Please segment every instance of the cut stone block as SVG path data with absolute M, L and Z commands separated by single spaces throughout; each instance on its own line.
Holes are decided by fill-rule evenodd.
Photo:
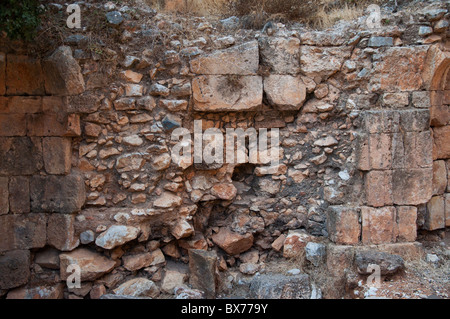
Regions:
M 330 240 L 338 244 L 353 245 L 358 243 L 361 232 L 361 226 L 359 222 L 359 213 L 357 208 L 348 207 L 342 206 L 330 206 L 328 210 L 327 225 L 327 229 L 329 234 Z
M 28 177 L 20 176 L 14 176 L 10 178 L 9 185 L 9 205 L 11 213 L 30 213 L 30 198 L 29 179 Z
M 0 252 L 17 249 L 24 249 L 41 248 L 46 245 L 47 216 L 44 214 L 39 214 L 31 213 L 29 214 L 7 215 L 0 216 Z
M 362 227 L 362 242 L 365 244 L 379 244 L 395 242 L 397 233 L 396 220 L 396 212 L 395 207 L 383 207 L 381 208 L 361 207 Z
M 44 84 L 44 80 L 40 63 L 38 60 L 22 55 L 17 55 L 7 54 L 6 81 L 6 91 L 7 95 L 45 95 Z
M 44 161 L 45 169 L 48 174 L 65 175 L 70 173 L 71 165 L 71 138 L 49 137 L 43 138 L 43 157 Z
M 0 289 L 9 289 L 17 287 L 27 283 L 30 277 L 30 252 L 27 250 L 13 250 L 0 255 Z

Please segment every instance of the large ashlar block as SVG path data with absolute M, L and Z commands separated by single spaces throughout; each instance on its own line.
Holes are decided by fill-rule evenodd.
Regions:
M 265 66 L 269 67 L 272 74 L 284 74 L 297 75 L 300 70 L 300 39 L 292 37 L 291 38 L 271 37 L 261 37 L 259 41 L 261 56 L 261 63 Z
M 17 214 L 18 213 L 30 213 L 30 204 L 29 181 L 29 177 L 23 176 L 14 176 L 10 178 L 9 185 L 9 202 L 10 212 Z
M 398 236 L 397 240 L 403 242 L 412 242 L 416 240 L 417 234 L 417 228 L 416 224 L 417 216 L 417 208 L 413 206 L 397 206 L 397 218 Z
M 20 214 L 12 215 L 12 214 L 0 216 L 0 252 L 18 249 L 24 249 L 41 248 L 46 245 L 47 216 L 44 214 L 39 214 L 31 213 L 29 214 Z
M 51 56 L 43 60 L 43 67 L 45 83 L 45 90 L 48 95 L 75 95 L 83 93 L 85 89 L 85 85 L 83 77 L 81 73 L 81 69 L 77 62 L 73 57 L 71 48 L 67 46 L 61 46 L 55 50 Z
M 22 137 L 10 138 L 0 137 L 0 175 L 31 175 L 36 173 L 43 167 L 42 152 L 42 142 L 40 138 L 28 137 Z
M 213 52 L 213 53 L 197 58 L 191 61 L 190 66 L 193 73 L 201 75 L 256 75 L 259 67 L 259 50 L 257 41 L 253 41 L 227 49 Z
M 444 160 L 433 161 L 433 195 L 440 195 L 444 193 L 447 187 L 447 171 L 446 164 Z
M 369 157 L 370 165 L 372 169 L 392 169 L 392 134 L 381 133 L 379 134 L 369 134 Z
M 365 244 L 378 244 L 391 243 L 396 241 L 397 234 L 396 215 L 396 211 L 395 207 L 383 207 L 381 208 L 361 207 L 362 227 L 362 242 Z
M 445 228 L 446 219 L 445 216 L 445 202 L 443 196 L 433 196 L 427 204 L 427 211 L 425 217 L 424 229 L 428 230 L 433 230 Z
M 392 47 L 388 48 L 382 53 L 373 70 L 371 74 L 370 85 L 373 90 L 380 90 L 389 92 L 404 91 L 416 91 L 420 90 L 423 84 L 423 80 L 421 74 L 424 69 L 425 61 L 427 54 L 428 46 L 424 46 L 422 47 Z
M 394 133 L 392 141 L 392 166 L 394 169 L 411 168 L 431 168 L 433 163 L 432 154 L 432 138 L 430 130 L 422 132 L 414 132 Z
M 70 214 L 75 212 L 79 212 L 84 204 L 86 197 L 84 180 L 81 175 L 73 172 L 71 175 L 63 176 L 52 175 L 48 176 L 35 176 L 31 177 L 30 184 L 31 206 L 33 212 L 42 212 L 55 213 Z
M 0 96 L 3 95 L 5 95 L 6 91 L 6 56 L 4 53 L 0 52 Z
M 65 175 L 70 173 L 71 165 L 71 138 L 47 137 L 43 139 L 43 156 L 45 169 L 48 174 Z
M 44 80 L 41 65 L 39 60 L 27 56 L 7 54 L 6 81 L 6 95 L 45 95 L 44 84 Z
M 51 214 L 48 219 L 47 230 L 47 244 L 61 251 L 70 251 L 76 248 L 80 243 L 79 239 L 76 235 L 75 230 L 75 215 L 61 214 Z
M 13 136 L 25 136 L 27 128 L 26 115 L 24 114 L 0 114 L 0 136 L 12 137 Z
M 194 110 L 208 112 L 237 111 L 247 111 L 254 110 L 262 104 L 263 92 L 263 84 L 261 76 L 234 76 L 236 75 L 220 76 L 212 75 L 210 76 L 201 76 L 194 78 L 192 85 L 194 104 Z
M 30 277 L 30 252 L 27 250 L 13 250 L 0 255 L 0 289 L 9 289 L 17 287 L 23 285 L 27 283 Z
M 423 169 L 398 169 L 393 171 L 392 178 L 392 191 L 394 204 L 399 205 L 415 205 L 424 204 L 428 202 L 432 195 L 432 168 L 427 168 Z
M 388 170 L 384 171 L 373 170 L 366 174 L 365 183 L 366 200 L 368 205 L 376 207 L 380 207 L 393 204 L 393 192 L 392 188 L 393 182 L 393 172 Z
M 353 245 L 358 243 L 361 232 L 361 226 L 359 222 L 359 212 L 357 208 L 341 206 L 330 206 L 328 210 L 327 223 L 327 229 L 331 240 L 337 244 Z
M 8 183 L 9 183 L 8 177 L 0 177 L 0 215 L 4 215 L 8 213 L 9 211 L 9 193 L 8 189 L 9 189 Z
M 271 75 L 264 79 L 264 90 L 270 103 L 280 110 L 285 111 L 290 111 L 299 110 L 303 105 L 306 99 L 306 87 L 301 78 L 288 75 Z
M 450 125 L 446 125 L 448 126 L 434 127 L 433 130 L 433 137 L 434 141 L 433 146 L 433 159 L 445 159 L 450 158 Z

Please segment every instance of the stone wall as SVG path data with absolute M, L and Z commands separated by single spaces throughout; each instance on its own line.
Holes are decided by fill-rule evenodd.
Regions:
M 82 36 L 56 49 L 50 56 L 40 59 L 6 48 L 0 57 L 0 296 L 25 297 L 95 297 L 115 288 L 129 276 L 143 274 L 158 284 L 149 290 L 173 294 L 172 281 L 182 283 L 185 276 L 169 267 L 173 261 L 188 263 L 191 249 L 216 251 L 220 271 L 247 263 L 261 264 L 272 258 L 297 256 L 308 242 L 326 238 L 338 245 L 377 245 L 416 241 L 418 228 L 430 231 L 445 228 L 450 223 L 450 143 L 449 78 L 450 54 L 444 26 L 446 9 L 426 17 L 422 24 L 431 29 L 431 33 L 410 36 L 409 28 L 389 27 L 374 30 L 348 25 L 332 31 L 301 31 L 278 24 L 270 33 L 228 31 L 221 23 L 195 22 L 196 30 L 204 35 L 190 40 L 174 37 L 155 61 L 151 46 L 105 49 L 108 58 L 100 58 L 87 49 Z M 202 120 L 203 129 L 252 128 L 280 128 L 280 165 L 269 171 L 261 163 L 233 164 L 192 164 L 172 161 L 171 150 L 176 143 L 170 135 L 175 128 L 182 127 L 194 132 L 194 120 Z M 62 284 L 69 276 L 67 266 L 75 263 L 81 266 L 82 289 L 69 290 Z M 168 22 L 157 15 L 155 23 L 162 31 Z M 146 29 L 133 33 L 146 44 Z

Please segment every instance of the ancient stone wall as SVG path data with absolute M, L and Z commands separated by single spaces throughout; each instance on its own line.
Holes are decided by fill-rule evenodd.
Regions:
M 277 25 L 269 34 L 251 31 L 238 35 L 232 30 L 204 21 L 195 27 L 205 35 L 191 40 L 174 37 L 156 62 L 145 36 L 158 36 L 146 29 L 133 34 L 149 46 L 127 50 L 104 49 L 109 58 L 100 58 L 87 49 L 81 37 L 75 37 L 46 57 L 40 59 L 18 53 L 6 45 L 0 57 L 0 294 L 10 297 L 84 297 L 89 294 L 93 298 L 113 289 L 119 294 L 130 288 L 119 284 L 139 273 L 151 279 L 147 294 L 154 297 L 161 291 L 173 295 L 176 283 L 183 283 L 187 273 L 172 269 L 174 261 L 181 264 L 211 258 L 195 256 L 194 249 L 209 250 L 217 254 L 218 269 L 223 272 L 229 267 L 253 264 L 258 267 L 271 258 L 294 257 L 302 252 L 307 243 L 326 239 L 337 245 L 381 245 L 415 241 L 419 229 L 438 230 L 450 226 L 450 71 L 450 54 L 444 25 L 446 9 L 427 14 L 423 24 L 432 31 L 410 34 L 410 28 L 386 27 L 377 30 L 346 27 L 329 31 L 300 31 Z M 174 129 L 183 127 L 194 133 L 194 120 L 202 121 L 202 129 L 216 128 L 225 133 L 227 128 L 280 129 L 280 164 L 270 170 L 261 162 L 240 164 L 190 163 L 172 161 L 172 149 L 179 141 L 171 136 Z M 81 267 L 82 288 L 68 290 L 64 282 L 71 274 L 67 267 L 73 263 Z M 211 297 L 216 287 L 202 287 Z M 190 282 L 200 282 L 192 269 Z M 166 24 L 161 17 L 157 24 L 162 30 Z M 214 277 L 214 269 L 203 272 Z

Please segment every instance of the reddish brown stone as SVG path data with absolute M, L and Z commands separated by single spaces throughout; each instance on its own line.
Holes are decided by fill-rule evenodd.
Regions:
M 330 240 L 338 244 L 353 245 L 358 243 L 361 231 L 361 226 L 359 222 L 359 213 L 357 209 L 349 207 L 341 206 L 330 206 L 328 210 L 327 223 L 327 229 L 329 234 Z
M 432 168 L 428 168 L 424 169 L 409 169 L 401 170 L 403 169 L 394 170 L 392 176 L 392 192 L 395 205 L 417 205 L 426 203 L 431 198 L 432 192 Z
M 236 255 L 240 253 L 244 252 L 251 248 L 253 244 L 253 235 L 248 233 L 244 235 L 231 231 L 225 227 L 221 227 L 219 232 L 213 235 L 212 239 L 214 243 L 231 255 Z
M 0 114 L 0 136 L 25 136 L 27 131 L 26 126 L 27 128 L 26 116 L 23 114 Z
M 216 291 L 216 275 L 217 259 L 217 255 L 215 251 L 197 250 L 191 249 L 193 250 L 189 250 L 189 274 L 190 272 L 189 282 L 194 289 L 198 289 L 205 292 L 206 298 L 214 298 Z
M 211 191 L 213 195 L 221 199 L 226 200 L 231 200 L 236 196 L 237 192 L 237 191 L 236 187 L 232 184 L 227 184 L 223 183 L 225 184 L 218 184 L 213 186 Z
M 443 196 L 433 196 L 427 204 L 427 212 L 425 216 L 425 220 L 424 227 L 427 230 L 433 230 L 445 228 L 445 204 Z
M 9 210 L 9 202 L 8 181 L 8 177 L 0 177 L 0 215 L 8 214 Z
M 71 274 L 68 270 L 68 265 L 78 265 L 81 269 L 81 281 L 91 281 L 96 279 L 111 271 L 114 267 L 116 263 L 112 260 L 111 260 L 100 254 L 92 251 L 85 248 L 79 248 L 69 253 L 62 253 L 60 256 L 60 276 L 62 280 L 66 280 Z
M 63 136 L 66 134 L 67 126 L 67 116 L 62 114 L 43 114 L 32 114 L 27 116 L 27 136 Z
M 40 138 L 19 137 L 15 138 L 4 138 L 0 137 L 0 174 L 7 175 L 31 175 L 36 173 L 43 167 L 42 152 L 42 142 Z
M 445 226 L 448 227 L 450 226 L 450 193 L 448 193 L 444 195 L 445 204 L 444 202 L 445 210 Z
M 434 127 L 433 130 L 433 136 L 434 140 L 433 149 L 433 159 L 445 159 L 450 158 L 450 125 L 439 127 Z
M 42 111 L 42 97 L 38 96 L 27 97 L 19 96 L 14 96 L 9 99 L 8 109 L 10 113 L 38 113 Z
M 392 180 L 392 171 L 371 171 L 367 173 L 365 180 L 365 187 L 367 203 L 368 205 L 376 207 L 381 207 L 387 205 L 392 205 L 393 201 Z
M 361 207 L 362 225 L 362 242 L 365 244 L 377 244 L 390 243 L 395 242 L 397 233 L 396 220 L 396 212 L 395 207 L 371 208 L 373 207 Z
M 433 164 L 433 195 L 440 195 L 444 193 L 447 187 L 447 171 L 446 164 L 444 160 L 440 160 L 438 161 L 434 161 Z
M 101 134 L 102 128 L 101 126 L 93 123 L 87 123 L 85 126 L 85 134 L 90 137 L 97 137 Z
M 63 174 L 65 175 L 70 173 L 71 165 L 71 138 L 49 137 L 43 138 L 43 156 L 45 169 L 48 174 L 52 174 L 59 175 Z
M 417 234 L 417 228 L 416 224 L 417 216 L 417 208 L 413 206 L 397 206 L 397 217 L 398 237 L 398 241 L 407 242 L 412 242 L 416 240 Z
M 75 174 L 64 176 L 57 176 L 53 175 L 49 176 L 32 176 L 30 183 L 31 205 L 33 212 L 59 213 L 68 214 L 79 212 L 84 204 L 86 197 L 84 180 L 81 175 Z
M 78 237 L 75 232 L 75 226 L 74 228 L 75 219 L 75 215 L 55 214 L 51 214 L 48 219 L 47 230 L 47 244 L 61 251 L 70 251 L 78 247 L 80 243 Z
M 85 85 L 83 77 L 81 73 L 81 69 L 77 62 L 73 57 L 71 48 L 67 46 L 61 46 L 54 51 L 51 56 L 50 56 L 43 61 L 43 67 L 45 82 L 45 90 L 48 95 L 75 95 L 83 93 L 85 89 Z
M 15 176 L 10 178 L 9 185 L 9 205 L 11 213 L 30 213 L 30 201 L 29 182 L 29 178 L 21 176 Z
M 447 105 L 442 104 L 438 105 L 433 105 L 430 109 L 431 122 L 430 123 L 431 126 L 444 126 L 450 124 L 450 105 Z
M 47 286 L 47 285 L 32 287 L 24 287 L 18 288 L 9 292 L 6 299 L 63 299 L 64 295 L 64 288 L 65 286 L 62 282 L 53 286 Z
M 0 289 L 9 289 L 17 287 L 27 283 L 29 279 L 30 275 L 30 252 L 27 250 L 13 250 L 0 255 Z
M 17 249 L 22 249 L 41 248 L 45 246 L 46 242 L 46 229 L 47 219 L 44 214 L 39 214 L 31 213 L 29 214 L 7 215 L 0 216 L 0 252 Z
M 294 258 L 303 255 L 305 247 L 309 242 L 314 241 L 312 236 L 308 234 L 304 231 L 298 230 L 291 230 L 286 237 L 283 244 L 283 257 L 288 258 Z
M 44 81 L 40 63 L 38 60 L 25 56 L 15 55 L 7 54 L 6 81 L 6 91 L 7 95 L 45 95 L 44 86 Z
M 65 136 L 74 136 L 72 137 L 80 136 L 81 134 L 81 129 L 80 118 L 79 114 L 69 114 L 67 118 L 67 123 Z
M 370 164 L 372 169 L 390 169 L 392 166 L 392 153 L 391 149 L 392 141 L 392 134 L 370 134 L 369 137 L 369 156 Z
M 6 56 L 4 53 L 0 53 L 0 95 L 5 95 L 6 93 Z

